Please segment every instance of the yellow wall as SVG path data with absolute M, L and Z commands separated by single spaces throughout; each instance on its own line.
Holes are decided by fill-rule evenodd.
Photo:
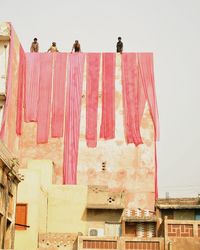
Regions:
M 78 185 L 72 186 L 52 185 L 52 173 L 53 165 L 51 161 L 47 160 L 32 160 L 28 162 L 28 169 L 21 169 L 20 171 L 24 176 L 24 180 L 20 183 L 18 191 L 18 203 L 28 203 L 28 211 L 27 224 L 31 227 L 23 231 L 16 231 L 15 242 L 15 250 L 36 250 L 38 242 L 38 234 L 51 232 L 60 233 L 76 233 L 81 232 L 86 235 L 88 228 L 86 220 L 86 216 L 87 190 L 87 186 Z
M 74 186 L 62 186 L 57 185 L 49 187 L 48 205 L 49 203 L 48 210 L 48 232 L 69 233 L 75 233 L 82 232 L 86 234 L 87 230 L 85 218 L 87 198 L 87 186 L 78 185 Z
M 24 175 L 24 180 L 19 185 L 18 190 L 18 194 L 17 203 L 28 203 L 27 224 L 31 227 L 26 229 L 28 230 L 18 231 L 16 229 L 15 242 L 15 250 L 33 250 L 37 249 L 38 235 L 38 231 L 45 232 L 46 228 L 46 221 L 47 199 L 47 192 L 48 186 L 51 182 L 52 168 L 52 162 L 47 160 L 39 161 L 30 161 L 28 165 L 29 169 L 21 169 L 20 173 Z

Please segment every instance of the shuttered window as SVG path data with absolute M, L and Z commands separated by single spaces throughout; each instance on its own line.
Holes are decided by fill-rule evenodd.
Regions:
M 17 224 L 21 224 L 20 225 L 16 225 L 15 229 L 18 230 L 25 230 L 28 228 L 22 225 L 27 225 L 27 204 L 17 204 L 16 207 L 16 219 L 15 223 Z

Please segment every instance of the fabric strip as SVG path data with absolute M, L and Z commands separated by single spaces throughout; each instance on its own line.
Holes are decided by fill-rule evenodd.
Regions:
M 38 53 L 26 53 L 26 77 L 25 96 L 25 118 L 24 118 L 26 122 L 37 121 L 38 102 L 39 98 L 39 87 L 40 67 L 40 54 Z
M 66 75 L 66 71 L 67 53 L 54 53 L 54 67 L 53 88 L 53 92 L 52 111 L 51 132 L 51 136 L 54 137 L 62 137 L 63 135 L 64 114 L 65 100 L 65 89 Z
M 154 77 L 153 64 L 153 54 L 151 53 L 138 53 L 139 68 L 141 76 L 141 80 L 142 82 L 145 95 L 148 102 L 148 104 L 150 112 L 154 125 L 154 130 L 155 140 L 159 140 L 159 131 L 158 112 L 156 100 L 155 87 Z
M 87 61 L 86 88 L 86 136 L 87 146 L 90 147 L 96 147 L 97 143 L 97 121 L 98 101 L 98 90 L 99 82 L 100 62 L 100 58 L 101 54 L 99 53 L 88 53 L 87 56 Z
M 81 98 L 82 94 L 83 75 L 84 67 L 84 63 L 85 55 L 81 53 L 75 53 L 73 54 L 69 54 L 68 58 L 67 75 L 67 85 L 66 110 L 65 125 L 64 146 L 63 169 L 63 184 L 76 184 L 77 180 L 77 170 L 78 150 L 80 127 Z
M 22 131 L 22 118 L 23 100 L 23 94 L 25 81 L 26 65 L 26 60 L 24 51 L 21 45 L 20 46 L 19 64 L 18 77 L 18 89 L 17 104 L 17 108 L 16 125 L 16 133 L 17 135 L 21 135 Z
M 114 53 L 103 53 L 102 56 L 102 115 L 100 131 L 100 138 L 106 139 L 106 140 L 115 138 L 115 62 L 116 54 Z
M 134 143 L 137 147 L 137 145 L 142 144 L 142 140 L 140 132 L 140 124 L 141 118 L 139 110 L 140 93 L 142 93 L 139 84 L 138 71 L 137 62 L 137 58 L 136 53 L 123 53 L 122 56 L 122 81 L 123 93 L 124 115 L 125 136 L 127 144 L 128 143 Z
M 38 113 L 37 135 L 37 143 L 47 143 L 48 141 L 49 130 L 50 124 L 49 125 L 50 119 L 51 98 L 52 84 L 52 70 L 53 54 L 51 53 L 40 53 L 40 75 L 39 92 Z

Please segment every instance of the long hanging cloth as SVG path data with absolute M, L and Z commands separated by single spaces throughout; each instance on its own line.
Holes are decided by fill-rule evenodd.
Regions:
M 66 109 L 65 125 L 64 146 L 63 169 L 63 184 L 76 184 L 77 178 L 77 168 L 78 152 L 78 148 L 80 128 L 80 122 L 81 102 L 82 90 L 83 78 L 84 64 L 85 54 L 79 53 L 75 53 L 73 54 L 69 54 L 68 58 L 67 75 L 67 86 Z
M 159 138 L 159 131 L 158 112 L 156 100 L 155 87 L 154 79 L 153 62 L 153 54 L 151 53 L 138 53 L 139 71 L 140 69 L 141 79 L 145 95 L 148 102 L 148 107 L 149 105 L 150 112 L 154 125 L 154 132 L 155 140 L 158 140 Z
M 102 56 L 102 117 L 100 131 L 100 138 L 109 139 L 113 139 L 115 136 L 115 64 L 116 54 L 114 53 L 103 53 Z
M 54 53 L 54 67 L 53 88 L 53 92 L 52 111 L 51 132 L 51 136 L 54 137 L 62 137 L 63 135 L 64 114 L 65 100 L 65 91 L 66 73 L 66 69 L 67 53 Z
M 10 37 L 9 52 L 8 65 L 8 69 L 6 73 L 5 71 L 5 75 L 7 72 L 6 90 L 6 99 L 3 114 L 1 125 L 0 135 L 0 139 L 4 139 L 5 133 L 5 127 L 6 121 L 8 114 L 8 108 L 11 95 L 12 87 L 12 76 L 13 78 L 12 72 L 14 60 L 14 32 L 15 32 L 12 25 L 10 23 Z
M 51 101 L 52 81 L 52 71 L 53 53 L 41 53 L 40 56 L 40 79 L 39 92 L 38 113 L 37 135 L 37 143 L 47 143 L 48 141 L 50 122 L 50 115 Z
M 26 53 L 26 76 L 25 95 L 25 116 L 24 118 L 26 122 L 37 121 L 37 117 L 38 105 L 39 95 L 40 67 L 40 54 L 38 53 Z
M 23 100 L 23 94 L 25 82 L 26 64 L 26 60 L 24 51 L 21 45 L 20 46 L 19 62 L 18 79 L 18 91 L 17 104 L 17 108 L 16 125 L 16 133 L 17 135 L 21 135 L 22 131 L 22 118 Z
M 136 53 L 123 53 L 122 56 L 122 79 L 123 93 L 124 115 L 125 136 L 127 144 L 128 143 L 134 143 L 137 147 L 137 145 L 142 144 L 142 140 L 140 132 L 140 126 L 141 116 L 140 111 L 139 109 L 143 107 L 144 110 L 144 103 L 145 103 L 144 99 L 141 105 L 140 103 L 142 91 L 141 86 L 138 75 L 138 71 L 137 58 Z
M 98 90 L 99 82 L 100 62 L 100 53 L 88 53 L 86 58 L 87 62 L 86 89 L 86 136 L 87 146 L 90 147 L 96 147 L 97 143 L 97 121 L 98 101 Z

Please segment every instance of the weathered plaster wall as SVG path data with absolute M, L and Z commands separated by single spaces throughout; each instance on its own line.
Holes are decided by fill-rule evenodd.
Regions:
M 141 131 L 144 143 L 136 148 L 133 144 L 127 145 L 124 138 L 123 114 L 122 99 L 121 68 L 121 55 L 117 55 L 116 60 L 116 138 L 113 140 L 105 141 L 98 139 L 98 143 L 97 147 L 93 149 L 86 146 L 85 136 L 86 102 L 86 69 L 84 75 L 84 80 L 82 102 L 81 124 L 78 163 L 78 184 L 83 185 L 106 185 L 112 190 L 125 190 L 126 194 L 126 205 L 131 208 L 148 208 L 152 210 L 154 208 L 155 186 L 155 173 L 154 150 L 154 131 L 152 122 L 147 105 L 144 113 L 141 126 Z M 14 35 L 14 56 L 12 72 L 13 77 L 11 95 L 7 121 L 6 122 L 6 134 L 5 141 L 9 148 L 16 156 L 20 155 L 23 168 L 27 168 L 27 161 L 34 159 L 46 159 L 54 162 L 53 179 L 53 183 L 58 184 L 62 184 L 62 170 L 63 148 L 63 138 L 60 139 L 50 138 L 48 144 L 36 145 L 36 133 L 37 125 L 34 123 L 23 123 L 23 129 L 21 138 L 16 137 L 16 114 L 19 54 L 19 41 L 15 33 Z M 98 116 L 98 136 L 101 120 L 101 80 L 100 78 Z M 106 162 L 106 170 L 102 172 L 102 162 Z
M 79 144 L 78 167 L 78 184 L 85 185 L 106 185 L 113 190 L 125 190 L 127 194 L 126 197 L 126 204 L 130 207 L 135 208 L 139 207 L 153 209 L 154 205 L 154 195 L 155 187 L 154 183 L 155 173 L 154 150 L 154 144 L 153 137 L 154 133 L 152 121 L 147 106 L 146 106 L 142 121 L 141 130 L 144 142 L 144 144 L 137 147 L 133 144 L 127 145 L 124 138 L 123 114 L 122 99 L 121 70 L 121 57 L 117 54 L 116 77 L 116 139 L 107 141 L 98 139 L 98 144 L 96 148 L 89 148 L 86 146 L 85 135 L 86 113 L 86 70 L 84 76 L 84 80 L 82 102 L 80 138 Z M 23 123 L 23 135 L 21 139 L 21 159 L 25 168 L 27 160 L 31 159 L 51 159 L 54 163 L 54 173 L 53 180 L 55 184 L 62 184 L 62 169 L 63 147 L 63 139 L 50 138 L 48 144 L 36 145 L 36 130 L 37 128 L 35 123 Z M 98 116 L 98 135 L 99 135 L 101 116 L 101 78 L 100 80 Z M 102 162 L 106 162 L 106 170 L 102 172 Z
M 200 239 L 198 238 L 173 238 L 175 239 L 171 239 L 172 244 L 170 245 L 172 245 L 172 249 L 175 250 L 199 250 L 200 248 Z

